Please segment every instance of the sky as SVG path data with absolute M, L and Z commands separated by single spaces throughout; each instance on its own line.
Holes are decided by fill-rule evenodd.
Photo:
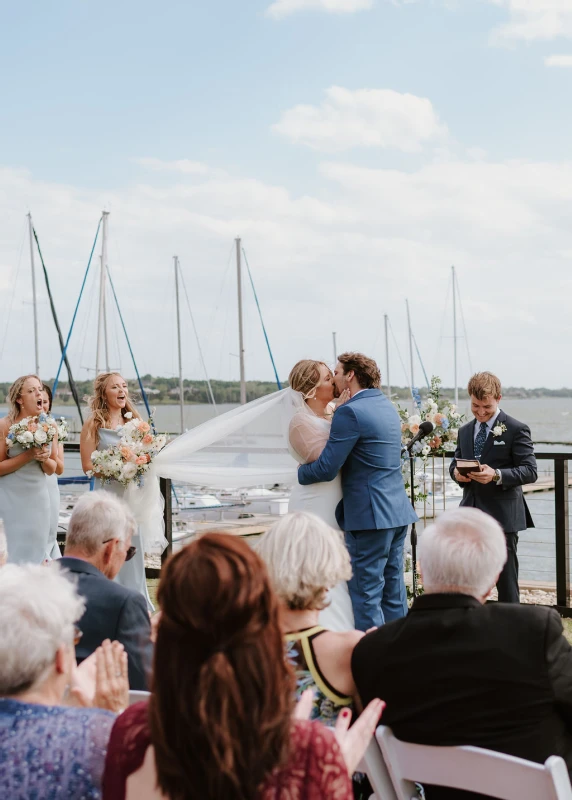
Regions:
M 394 386 L 410 382 L 406 308 L 408 298 L 415 341 L 414 383 L 421 386 L 432 373 L 454 384 L 451 266 L 458 276 L 458 383 L 464 385 L 472 371 L 490 369 L 512 386 L 572 386 L 570 351 L 572 343 L 572 0 L 181 0 L 177 2 L 62 0 L 21 4 L 0 2 L 0 381 L 35 370 L 31 272 L 26 213 L 32 214 L 65 336 L 69 330 L 101 212 L 109 211 L 108 263 L 140 374 L 177 375 L 174 256 L 178 254 L 189 302 L 182 288 L 182 356 L 184 377 L 238 379 L 235 238 L 241 237 L 281 380 L 300 357 L 334 361 L 333 331 L 338 351 L 359 350 L 377 359 L 386 381 L 384 314 L 389 316 L 389 377 Z M 70 342 L 69 357 L 77 378 L 94 376 L 100 245 L 98 241 Z M 247 379 L 272 379 L 273 372 L 246 269 L 243 276 Z M 36 252 L 41 375 L 48 380 L 58 371 L 59 352 Z M 135 373 L 108 287 L 109 363 L 130 378 Z

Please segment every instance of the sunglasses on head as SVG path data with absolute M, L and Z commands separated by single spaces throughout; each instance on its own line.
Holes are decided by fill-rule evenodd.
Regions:
M 131 545 L 127 550 L 125 556 L 125 560 L 126 562 L 132 559 L 136 553 L 138 551 L 137 550 L 136 546 Z M 102 544 L 104 544 L 114 540 L 115 537 L 102 542 Z

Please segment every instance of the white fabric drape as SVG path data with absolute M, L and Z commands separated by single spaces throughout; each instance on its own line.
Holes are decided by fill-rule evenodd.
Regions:
M 147 553 L 164 550 L 163 507 L 158 478 L 163 477 L 201 487 L 238 489 L 278 483 L 292 485 L 297 482 L 297 462 L 289 448 L 289 427 L 295 415 L 310 413 L 301 394 L 290 389 L 284 389 L 239 407 L 212 419 L 181 435 L 167 445 L 155 458 L 141 489 L 133 489 L 137 494 L 137 516 Z

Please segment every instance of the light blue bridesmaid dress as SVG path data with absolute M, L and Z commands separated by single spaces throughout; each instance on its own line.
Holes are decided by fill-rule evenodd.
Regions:
M 46 477 L 50 499 L 50 528 L 46 552 L 46 558 L 51 560 L 61 558 L 61 553 L 57 541 L 57 531 L 59 520 L 60 505 L 61 499 L 57 476 L 54 472 L 54 474 Z
M 137 551 L 134 557 L 124 564 L 115 580 L 123 586 L 139 592 L 145 597 L 149 610 L 153 611 L 154 607 L 149 597 L 145 575 L 143 546 L 138 532 L 132 538 L 132 545 L 136 547 Z M 98 449 L 102 450 L 115 446 L 119 443 L 121 435 L 121 428 L 114 430 L 100 428 Z M 97 488 L 110 492 L 124 500 L 125 488 L 119 481 L 112 480 L 107 483 L 99 480 Z
M 34 459 L 15 471 L 0 477 L 0 518 L 3 519 L 7 539 L 8 561 L 12 563 L 33 563 L 40 564 L 45 560 L 50 528 L 50 518 L 51 508 L 47 479 L 39 462 Z M 14 444 L 8 452 L 8 458 L 16 457 L 24 451 L 19 444 Z

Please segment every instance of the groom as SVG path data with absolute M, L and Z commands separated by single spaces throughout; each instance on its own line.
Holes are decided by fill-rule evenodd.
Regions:
M 407 614 L 406 592 L 403 575 L 403 550 L 408 524 L 418 519 L 406 495 L 401 472 L 401 427 L 399 417 L 391 402 L 380 390 L 381 377 L 376 362 L 362 354 L 349 352 L 339 356 L 333 379 L 338 395 L 348 389 L 351 398 L 335 411 L 328 443 L 317 460 L 299 467 L 298 478 L 301 485 L 334 480 L 341 468 L 343 497 L 336 510 L 338 525 L 344 530 L 354 574 L 348 583 L 354 614 L 356 629 L 364 631 Z

